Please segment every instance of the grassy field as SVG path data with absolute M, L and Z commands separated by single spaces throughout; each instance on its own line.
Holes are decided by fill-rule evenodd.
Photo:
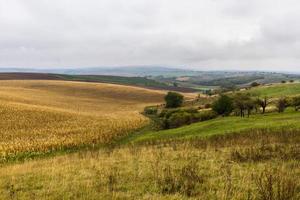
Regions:
M 216 135 L 220 135 L 238 132 L 244 131 L 248 131 L 252 129 L 268 129 L 275 130 L 288 128 L 289 129 L 300 129 L 300 112 L 295 112 L 291 110 L 282 114 L 274 113 L 270 113 L 263 115 L 259 114 L 255 115 L 251 115 L 249 118 L 231 117 L 220 117 L 216 119 L 211 120 L 197 123 L 175 129 L 164 130 L 156 132 L 150 131 L 146 132 L 142 134 L 137 134 L 127 138 L 126 142 L 146 142 L 158 140 L 179 138 L 182 139 L 192 139 L 198 137 L 204 137 Z
M 290 96 L 299 95 L 300 93 L 300 83 L 287 83 L 283 84 L 275 84 L 268 86 L 264 86 L 252 88 L 251 90 L 247 91 L 255 95 L 262 96 L 275 97 Z
M 203 140 L 163 143 L 158 145 L 132 146 L 127 146 L 119 148 L 111 148 L 92 151 L 82 151 L 78 153 L 47 159 L 30 161 L 25 163 L 3 166 L 0 171 L 0 199 L 163 199 L 179 199 L 202 199 L 207 200 L 216 199 L 224 200 L 228 199 L 235 200 L 263 200 L 267 199 L 282 200 L 296 200 L 300 198 L 300 150 L 299 146 L 300 140 L 300 132 L 275 132 L 258 131 L 239 134 L 234 134 Z
M 114 139 L 125 135 L 132 131 L 145 125 L 149 121 L 139 113 L 147 105 L 152 105 L 161 102 L 164 94 L 162 92 L 132 87 L 107 84 L 55 81 L 40 81 L 36 80 L 32 81 L 1 81 L 0 86 L 0 147 L 1 161 L 4 162 L 8 159 L 12 159 L 23 154 L 31 155 L 67 148 L 74 148 L 84 145 L 90 145 L 102 143 L 109 143 Z

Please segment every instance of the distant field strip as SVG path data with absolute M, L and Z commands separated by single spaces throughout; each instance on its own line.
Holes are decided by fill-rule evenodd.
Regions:
M 2 159 L 24 152 L 45 152 L 62 148 L 88 144 L 108 143 L 117 137 L 125 135 L 134 129 L 139 128 L 147 123 L 148 120 L 139 113 L 146 105 L 151 105 L 162 102 L 164 93 L 159 91 L 155 91 L 139 88 L 108 84 L 55 81 L 41 81 L 37 80 L 31 81 L 19 81 L 0 81 L 0 150 Z
M 289 96 L 300 95 L 300 83 L 287 83 L 285 84 L 276 84 L 268 86 L 265 86 L 253 88 L 246 92 L 249 92 L 255 95 L 262 96 L 276 97 Z

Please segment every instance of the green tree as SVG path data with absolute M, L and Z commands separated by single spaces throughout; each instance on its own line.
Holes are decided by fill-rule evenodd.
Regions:
M 212 106 L 213 111 L 214 111 L 220 115 L 225 116 L 229 115 L 233 110 L 233 103 L 231 98 L 225 95 L 221 95 L 218 100 L 215 101 Z
M 248 116 L 250 115 L 251 111 L 254 107 L 254 102 L 250 95 L 251 94 L 245 93 L 239 93 L 234 96 L 233 101 L 234 106 L 238 111 L 239 109 L 240 116 L 243 117 L 245 116 L 245 111 L 247 111 Z
M 168 108 L 176 108 L 182 106 L 184 98 L 183 95 L 180 94 L 175 92 L 167 92 L 169 93 L 165 96 L 166 106 Z

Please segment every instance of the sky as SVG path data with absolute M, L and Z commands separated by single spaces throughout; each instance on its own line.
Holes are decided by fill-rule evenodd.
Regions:
M 121 66 L 163 66 L 189 68 L 200 70 L 256 70 L 279 71 L 300 71 L 300 0 L 295 0 L 0 0 L 0 67 L 24 67 L 43 68 Z

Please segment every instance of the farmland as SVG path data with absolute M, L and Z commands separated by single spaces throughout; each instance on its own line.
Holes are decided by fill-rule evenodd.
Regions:
M 145 106 L 161 104 L 166 92 L 113 84 L 52 80 L 2 80 L 0 86 L 0 138 L 1 158 L 0 183 L 0 199 L 162 199 L 202 199 L 265 200 L 266 195 L 273 196 L 275 200 L 295 200 L 300 198 L 299 158 L 300 152 L 300 112 L 288 107 L 283 114 L 270 110 L 266 114 L 256 113 L 244 118 L 236 116 L 220 117 L 172 129 L 158 131 L 152 127 L 154 123 L 141 113 Z M 249 91 L 262 90 L 272 97 L 280 97 L 275 92 L 271 93 L 268 87 L 260 86 Z M 274 87 L 282 93 L 283 83 L 269 87 Z M 292 96 L 298 93 L 294 87 L 291 92 L 283 94 Z M 185 94 L 185 99 L 195 98 L 196 94 Z M 211 98 L 205 97 L 207 101 L 215 101 L 215 97 Z
M 66 148 L 75 148 L 79 146 L 109 143 L 114 139 L 125 135 L 132 131 L 145 125 L 148 120 L 139 113 L 145 105 L 160 103 L 163 97 L 163 93 L 139 88 L 106 84 L 54 81 L 1 81 L 0 90 L 0 120 L 1 128 L 0 132 L 1 138 L 0 144 L 1 154 L 1 161 L 3 162 L 7 159 L 13 159 L 23 154 L 28 154 L 33 155 Z

